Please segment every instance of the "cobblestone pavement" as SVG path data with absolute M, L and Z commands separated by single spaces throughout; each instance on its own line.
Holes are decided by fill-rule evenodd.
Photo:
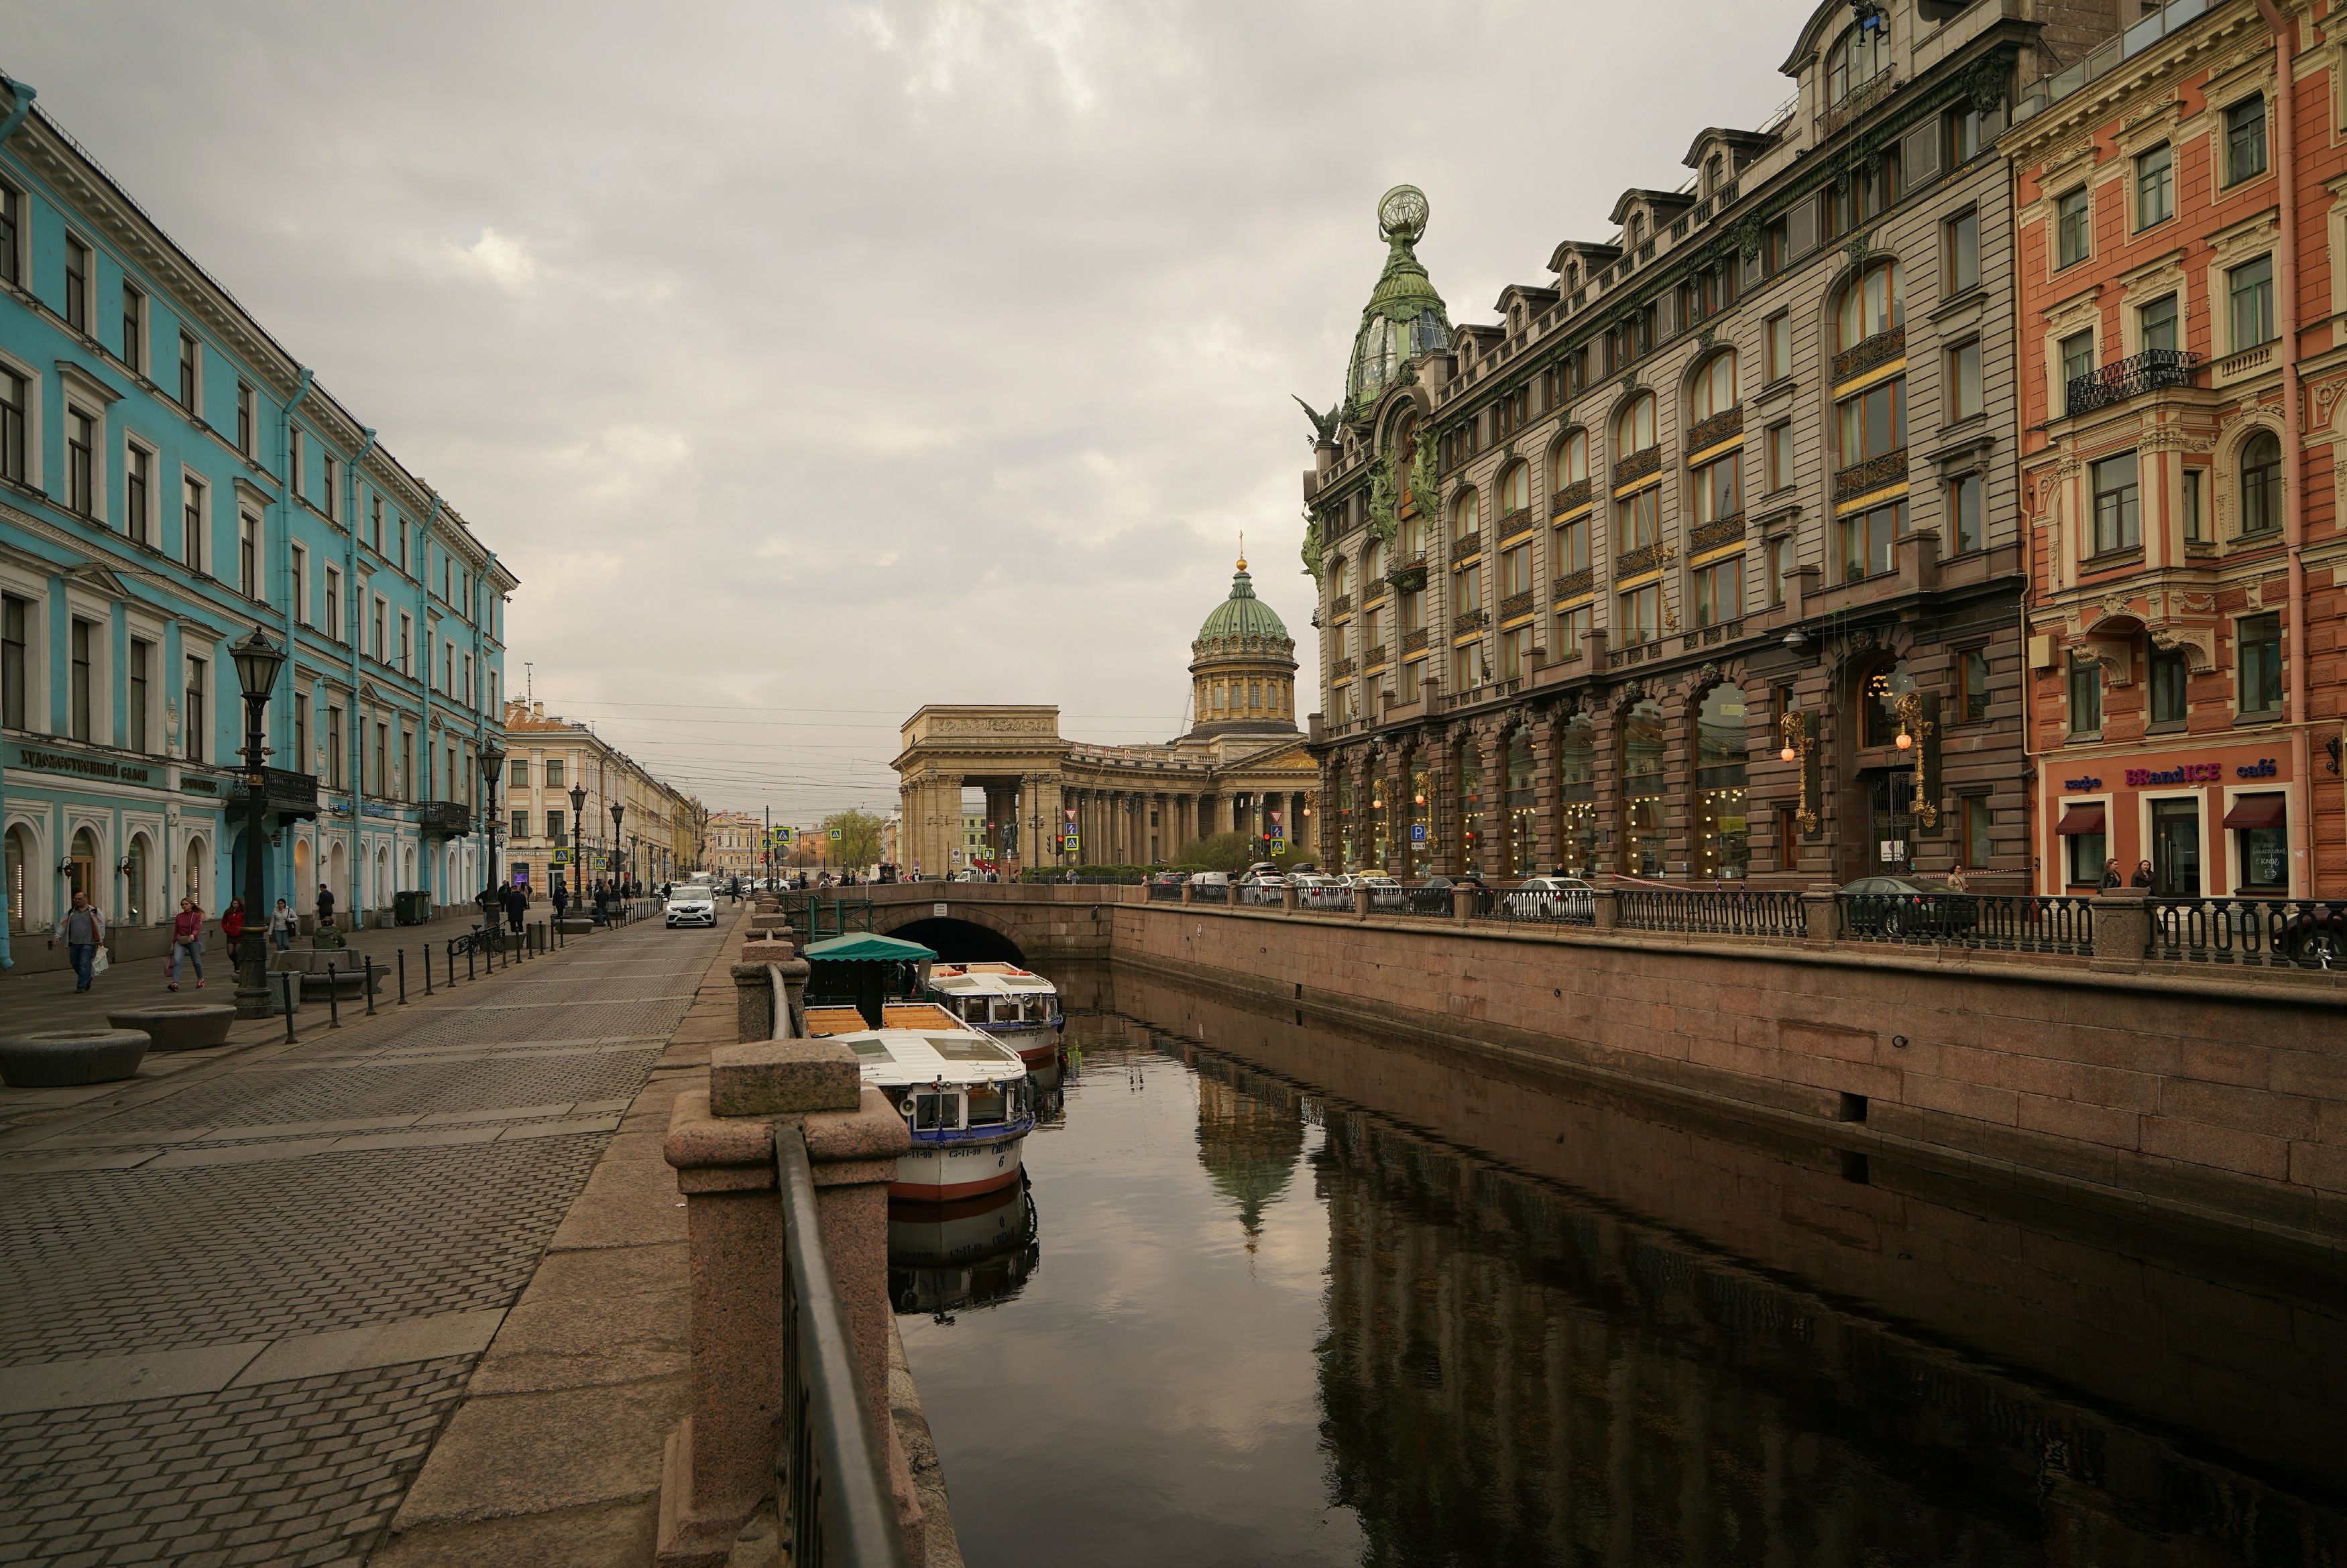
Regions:
M 725 935 L 644 923 L 578 942 L 566 951 L 331 1032 L 305 1014 L 301 1044 L 245 1044 L 161 1080 L 140 1080 L 52 1119 L 0 1133 L 0 1564 L 357 1564 L 378 1540 L 504 1313 L 521 1292 Z

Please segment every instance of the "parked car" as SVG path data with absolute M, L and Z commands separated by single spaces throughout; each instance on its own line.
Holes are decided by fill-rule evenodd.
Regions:
M 1165 871 L 1151 874 L 1149 881 L 1156 885 L 1179 887 L 1191 879 L 1189 873 L 1174 871 Z
M 1195 873 L 1192 876 L 1190 884 L 1194 890 L 1214 889 L 1228 890 L 1232 880 L 1227 872 L 1208 871 Z
M 1978 917 L 1969 895 L 1958 894 L 1903 876 L 1878 875 L 1857 878 L 1840 888 L 1845 929 L 1853 934 L 1871 934 L 1892 940 L 1960 935 L 1971 932 Z
M 691 925 L 713 927 L 716 922 L 714 894 L 713 888 L 688 884 L 675 888 L 664 904 L 664 925 L 670 929 Z
M 1578 878 L 1553 875 L 1531 877 L 1505 895 L 1504 906 L 1508 912 L 1519 919 L 1552 919 L 1589 921 L 1594 919 L 1594 887 Z

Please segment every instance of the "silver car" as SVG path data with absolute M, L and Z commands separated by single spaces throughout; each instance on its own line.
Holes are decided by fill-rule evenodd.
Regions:
M 690 887 L 675 889 L 664 906 L 664 924 L 671 929 L 692 925 L 713 927 L 716 922 L 714 895 L 711 890 Z

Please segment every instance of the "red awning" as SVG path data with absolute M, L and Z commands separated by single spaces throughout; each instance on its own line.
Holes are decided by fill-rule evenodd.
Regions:
M 2057 826 L 2057 834 L 2065 836 L 2100 833 L 2104 830 L 2106 809 L 2101 802 L 2073 804 L 2066 808 Z
M 2280 793 L 2262 793 L 2238 797 L 2226 814 L 2221 826 L 2227 830 L 2279 828 L 2286 823 L 2286 795 Z

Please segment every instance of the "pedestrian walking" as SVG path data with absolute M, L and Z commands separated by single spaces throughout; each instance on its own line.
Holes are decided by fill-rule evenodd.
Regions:
M 2156 880 L 2153 864 L 2148 859 L 2140 860 L 2131 881 L 2131 886 L 2147 890 L 2154 887 Z
M 183 897 L 172 926 L 170 956 L 167 970 L 168 989 L 178 992 L 182 962 L 193 965 L 196 989 L 203 989 L 205 982 L 201 952 L 204 916 L 193 897 Z
M 522 935 L 524 930 L 528 902 L 528 893 L 515 883 L 507 882 L 505 893 L 505 907 L 510 932 L 517 936 Z
M 1963 867 L 1960 865 L 1952 869 L 1947 879 L 1947 888 L 1951 892 L 1963 893 L 1968 891 L 1968 878 Z
M 87 992 L 94 982 L 97 960 L 106 938 L 104 917 L 90 902 L 87 894 L 78 890 L 72 894 L 71 907 L 56 922 L 47 945 L 53 950 L 61 939 L 67 943 L 69 958 L 77 981 L 77 993 Z
M 231 898 L 231 902 L 220 917 L 220 925 L 226 951 L 233 962 L 239 952 L 239 945 L 247 922 L 241 898 Z
M 285 899 L 280 898 L 271 914 L 269 921 L 269 934 L 272 944 L 278 952 L 290 951 L 298 923 L 296 915 Z
M 2120 888 L 2124 883 L 2117 859 L 2114 857 L 2106 860 L 2102 877 L 2099 883 L 2099 889 L 2106 890 Z
M 331 888 L 322 882 L 318 888 L 316 902 L 318 926 L 322 929 L 333 928 L 334 921 L 335 899 Z
M 556 881 L 551 895 L 555 918 L 559 922 L 565 918 L 569 902 L 567 886 L 562 881 Z

